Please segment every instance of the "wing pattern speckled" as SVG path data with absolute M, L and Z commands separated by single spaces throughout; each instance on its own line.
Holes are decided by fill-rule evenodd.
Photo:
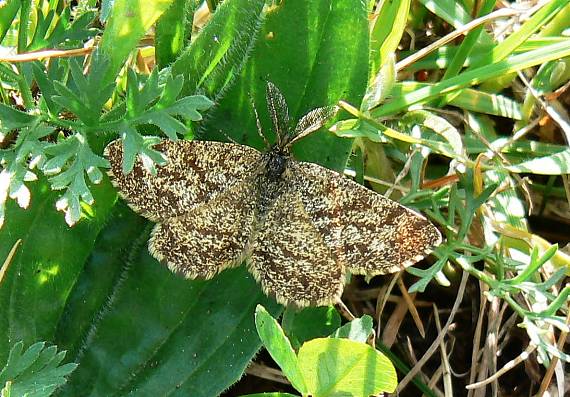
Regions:
M 272 114 L 278 135 L 276 144 L 263 153 L 249 147 L 231 143 L 195 141 L 163 141 L 153 147 L 166 155 L 169 163 L 157 169 L 157 175 L 149 174 L 138 158 L 132 172 L 126 175 L 122 173 L 123 147 L 121 140 L 113 141 L 105 150 L 111 164 L 110 176 L 124 199 L 138 212 L 157 223 L 149 242 L 149 252 L 174 271 L 190 278 L 210 278 L 224 269 L 245 262 L 266 293 L 275 296 L 280 303 L 301 306 L 332 304 L 340 298 L 346 272 L 374 275 L 395 272 L 415 263 L 441 242 L 441 235 L 436 227 L 421 215 L 360 185 L 316 164 L 295 161 L 290 154 L 290 145 L 306 132 L 318 129 L 325 122 L 316 116 L 330 114 L 329 110 L 316 112 L 307 126 L 285 131 L 288 115 Z M 269 112 L 286 112 L 283 98 L 275 86 L 268 82 L 268 95 L 279 95 L 270 103 Z

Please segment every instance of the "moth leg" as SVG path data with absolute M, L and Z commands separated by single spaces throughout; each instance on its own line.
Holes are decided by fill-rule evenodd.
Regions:
M 246 182 L 229 190 L 213 200 L 194 209 L 178 217 L 172 218 L 156 225 L 149 241 L 149 252 L 158 260 L 166 264 L 172 271 L 183 275 L 188 278 L 198 278 L 209 279 L 221 271 L 229 267 L 239 265 L 243 260 L 246 254 L 246 247 L 251 233 L 254 210 L 250 188 Z
M 248 264 L 250 271 L 261 284 L 264 292 L 275 296 L 278 302 L 285 304 L 292 303 L 301 307 L 312 305 L 323 305 L 335 303 L 340 297 L 343 288 L 345 271 L 307 215 L 297 192 L 292 192 L 281 195 L 256 227 L 250 260 Z

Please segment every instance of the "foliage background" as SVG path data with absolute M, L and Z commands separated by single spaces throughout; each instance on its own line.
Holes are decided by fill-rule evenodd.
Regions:
M 105 144 L 120 136 L 126 142 L 127 158 L 139 155 L 160 163 L 162 157 L 150 148 L 157 136 L 236 141 L 261 148 L 249 97 L 263 110 L 265 80 L 272 80 L 288 98 L 293 120 L 315 107 L 342 101 L 343 110 L 332 130 L 314 134 L 294 147 L 296 156 L 341 171 L 348 167 L 358 181 L 389 194 L 402 185 L 392 197 L 426 212 L 445 233 L 447 240 L 430 261 L 410 270 L 411 294 L 424 291 L 438 285 L 456 287 L 454 308 L 446 298 L 433 298 L 452 310 L 438 337 L 446 337 L 467 286 L 478 292 L 463 306 L 473 305 L 473 320 L 456 335 L 473 341 L 469 382 L 447 375 L 440 386 L 448 393 L 497 372 L 499 344 L 511 341 L 513 325 L 521 323 L 535 363 L 538 356 L 561 380 L 559 359 L 569 361 L 560 332 L 567 332 L 569 287 L 563 285 L 569 258 L 546 240 L 528 231 L 527 204 L 539 199 L 538 214 L 542 216 L 550 200 L 566 197 L 570 152 L 563 137 L 569 137 L 563 100 L 546 96 L 569 81 L 568 1 L 555 0 L 524 12 L 494 11 L 506 22 L 489 29 L 475 28 L 460 40 L 436 44 L 437 50 L 418 59 L 409 58 L 442 36 L 495 9 L 495 1 L 477 3 L 392 1 L 379 4 L 350 0 L 285 1 L 237 0 L 209 4 L 208 23 L 200 20 L 204 7 L 192 0 L 128 1 L 79 2 L 6 0 L 0 8 L 0 42 L 15 53 L 3 56 L 0 66 L 1 91 L 0 258 L 7 258 L 0 274 L 0 364 L 21 340 L 26 347 L 44 340 L 67 352 L 65 362 L 79 364 L 57 395 L 91 395 L 164 394 L 202 396 L 217 395 L 238 380 L 261 345 L 254 323 L 255 306 L 260 302 L 275 316 L 284 309 L 265 296 L 244 268 L 227 271 L 210 281 L 187 281 L 174 276 L 149 256 L 146 247 L 150 225 L 122 204 L 104 173 L 107 163 L 101 156 Z M 355 315 L 367 313 L 389 321 L 377 340 L 379 350 L 395 341 L 394 329 L 422 334 L 424 325 L 403 283 L 394 313 L 382 313 L 390 292 L 380 291 L 378 278 L 368 287 L 357 277 L 344 296 Z M 323 321 L 293 320 L 297 314 L 287 309 L 282 325 L 294 344 L 332 333 L 323 324 L 339 314 L 314 315 Z M 542 116 L 561 124 L 558 135 L 539 129 L 525 137 Z M 398 363 L 402 389 L 417 371 Z M 403 30 L 422 32 L 415 48 Z M 425 380 L 415 378 L 416 386 L 430 394 Z M 415 325 L 403 319 L 407 309 L 414 315 Z M 267 113 L 260 111 L 263 126 L 269 126 Z M 31 51 L 60 50 L 62 56 Z M 415 340 L 420 351 L 429 350 L 425 343 Z M 548 374 L 531 382 L 547 384 Z M 412 354 L 400 347 L 399 356 Z

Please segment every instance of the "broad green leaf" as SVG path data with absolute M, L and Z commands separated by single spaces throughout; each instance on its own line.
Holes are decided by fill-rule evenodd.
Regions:
M 365 315 L 360 318 L 355 319 L 345 324 L 341 327 L 336 330 L 330 337 L 335 338 L 344 338 L 359 342 L 365 343 L 373 332 L 373 321 L 372 317 L 368 315 Z
M 152 1 L 138 0 L 116 0 L 113 4 L 112 11 L 101 40 L 101 51 L 110 59 L 110 69 L 101 84 L 111 82 L 119 71 L 129 54 L 135 47 L 141 38 L 167 9 L 174 0 L 156 0 Z
M 11 248 L 19 238 L 22 242 L 0 285 L 0 327 L 3 331 L 0 335 L 0 363 L 5 361 L 12 340 L 21 340 L 28 345 L 38 340 L 53 341 L 56 328 L 69 294 L 77 278 L 82 271 L 84 263 L 91 251 L 97 235 L 101 229 L 113 204 L 116 193 L 107 182 L 93 187 L 92 191 L 98 206 L 83 208 L 88 211 L 85 219 L 73 228 L 69 228 L 54 206 L 59 193 L 50 190 L 47 181 L 41 179 L 30 186 L 31 196 L 30 207 L 25 211 L 18 208 L 14 202 L 8 202 L 6 212 L 6 221 L 0 232 L 0 258 L 5 258 Z
M 123 395 L 162 395 L 207 397 L 217 395 L 241 377 L 251 358 L 260 347 L 254 324 L 254 309 L 259 302 L 277 314 L 278 305 L 262 293 L 255 281 L 243 267 L 222 272 L 212 280 L 188 280 L 173 274 L 149 255 L 147 245 L 150 228 L 122 203 L 116 210 L 97 241 L 91 256 L 70 295 L 58 328 L 57 343 L 70 349 L 70 359 L 80 364 L 59 394 L 65 396 L 90 395 L 94 396 Z
M 298 363 L 297 357 L 289 340 L 275 319 L 267 312 L 263 306 L 258 305 L 256 309 L 255 320 L 257 330 L 260 338 L 263 344 L 273 359 L 279 366 L 292 385 L 303 395 L 307 395 L 307 388 L 305 384 L 305 380 Z
M 198 4 L 198 0 L 173 0 L 172 4 L 162 15 L 157 21 L 155 31 L 155 54 L 158 68 L 162 69 L 167 66 L 176 59 L 190 40 L 194 11 Z
M 219 102 L 219 106 L 211 111 L 202 129 L 204 138 L 224 139 L 226 135 L 239 142 L 262 149 L 264 143 L 257 133 L 256 123 L 249 96 L 253 96 L 265 133 L 271 137 L 270 119 L 265 109 L 265 80 L 271 80 L 283 93 L 289 106 L 289 112 L 294 122 L 313 108 L 335 104 L 340 98 L 355 104 L 360 103 L 366 88 L 368 77 L 368 25 L 366 9 L 359 0 L 320 0 L 308 2 L 299 0 L 293 0 L 269 9 L 262 31 L 248 63 L 234 85 Z M 351 148 L 351 141 L 336 137 L 324 130 L 307 136 L 292 148 L 297 159 L 316 162 L 331 169 L 343 170 Z M 303 15 L 303 23 L 298 19 Z
M 194 94 L 200 92 L 217 101 L 219 94 L 224 91 L 240 72 L 248 57 L 250 51 L 258 37 L 261 24 L 263 7 L 265 2 L 261 0 L 234 0 L 223 2 L 216 10 L 211 19 L 192 43 L 172 65 L 172 71 L 173 75 L 183 74 L 185 83 L 183 90 L 184 95 Z
M 326 338 L 320 338 L 307 342 L 300 348 L 298 356 L 299 365 L 306 381 L 309 394 L 314 397 L 343 396 L 353 395 L 358 396 L 365 396 L 376 395 L 383 392 L 393 392 L 397 385 L 396 371 L 388 358 L 367 344 L 344 339 Z
M 328 335 L 340 326 L 340 316 L 334 306 L 323 306 L 321 307 L 310 307 L 302 309 L 287 307 L 283 315 L 282 324 L 284 331 L 291 342 L 292 346 L 297 350 L 305 341 L 319 337 L 323 337 Z

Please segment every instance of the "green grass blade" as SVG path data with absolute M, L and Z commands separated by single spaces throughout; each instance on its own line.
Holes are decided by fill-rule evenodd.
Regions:
M 521 54 L 517 54 L 495 64 L 485 66 L 465 72 L 448 80 L 443 81 L 430 87 L 423 87 L 409 94 L 395 100 L 383 106 L 372 112 L 373 117 L 384 117 L 388 115 L 395 114 L 414 104 L 463 88 L 480 83 L 487 80 L 534 66 L 546 62 L 560 58 L 570 56 L 570 39 L 566 41 L 546 46 L 540 49 L 534 50 Z

